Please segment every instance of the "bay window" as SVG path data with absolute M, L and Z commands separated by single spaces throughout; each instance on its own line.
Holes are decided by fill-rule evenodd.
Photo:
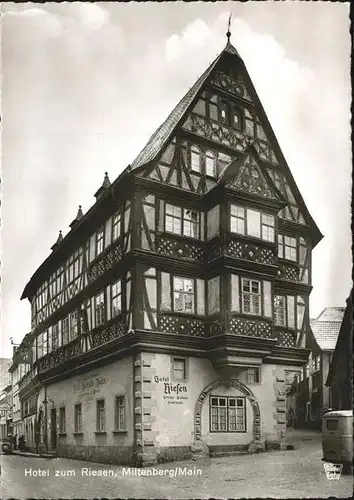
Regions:
M 264 280 L 257 280 L 239 276 L 231 273 L 229 285 L 230 301 L 229 305 L 231 313 L 240 313 L 259 316 L 263 316 L 268 318 L 272 318 L 272 291 L 271 282 Z
M 162 312 L 174 312 L 201 315 L 205 315 L 205 282 L 201 279 L 181 277 L 182 276 L 174 276 L 168 273 L 161 272 L 159 277 L 160 287 L 160 307 Z
M 200 213 L 197 211 L 169 204 L 165 204 L 165 231 L 195 238 L 200 238 Z
M 62 345 L 64 345 L 68 343 L 69 339 L 69 316 L 68 316 L 62 320 Z
M 274 242 L 275 234 L 275 220 L 273 215 L 265 214 L 255 210 L 231 204 L 230 209 L 230 231 L 236 233 L 262 239 L 270 242 Z
M 210 432 L 246 432 L 246 402 L 244 397 L 215 397 L 213 396 L 209 398 L 210 404 Z
M 112 242 L 113 242 L 118 238 L 120 237 L 121 233 L 121 212 L 120 210 L 114 214 L 112 218 Z
M 278 257 L 296 262 L 297 262 L 297 241 L 295 237 L 291 237 L 282 235 L 278 235 Z
M 78 335 L 78 313 L 79 312 L 75 311 L 70 314 L 70 318 L 69 337 L 69 342 L 75 339 Z
M 173 279 L 173 297 L 174 311 L 179 312 L 194 313 L 194 280 L 185 278 L 175 277 Z

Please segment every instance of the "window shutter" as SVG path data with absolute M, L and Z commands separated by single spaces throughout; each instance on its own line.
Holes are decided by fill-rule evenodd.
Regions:
M 287 309 L 288 323 L 288 327 L 291 328 L 295 328 L 295 297 L 293 296 L 287 296 Z
M 268 281 L 263 281 L 263 300 L 264 316 L 268 317 L 272 317 L 272 302 L 271 283 Z
M 239 276 L 234 274 L 231 274 L 231 312 L 240 312 L 240 300 L 239 281 Z
M 162 272 L 161 275 L 161 310 L 164 311 L 170 311 L 171 309 L 171 294 L 170 279 L 170 275 L 167 273 Z
M 197 280 L 197 314 L 200 315 L 204 315 L 205 313 L 205 284 L 204 280 L 198 279 Z

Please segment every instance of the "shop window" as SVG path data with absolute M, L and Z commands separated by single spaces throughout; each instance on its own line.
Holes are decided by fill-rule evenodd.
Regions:
M 64 434 L 66 433 L 66 411 L 65 407 L 60 407 L 59 410 L 59 433 Z
M 105 410 L 105 402 L 102 398 L 101 400 L 97 400 L 96 405 L 96 428 L 97 432 L 104 432 L 106 431 Z
M 242 278 L 242 311 L 246 314 L 261 315 L 261 284 L 259 281 Z
M 247 383 L 258 383 L 260 382 L 260 378 L 259 369 L 258 367 L 253 367 L 255 368 L 248 368 L 247 373 Z
M 125 431 L 126 429 L 125 414 L 125 398 L 124 396 L 120 396 L 115 398 L 115 431 Z
M 122 291 L 121 280 L 118 280 L 117 282 L 111 285 L 111 313 L 112 319 L 120 314 L 121 314 L 122 308 Z
M 180 358 L 173 358 L 173 379 L 177 381 L 181 381 L 186 380 L 187 376 L 186 371 L 186 359 Z
M 77 404 L 76 404 L 74 408 L 74 432 L 77 433 L 82 433 L 82 407 L 81 403 Z
M 222 397 L 210 396 L 210 432 L 246 432 L 246 403 L 244 397 L 237 398 L 231 397 Z

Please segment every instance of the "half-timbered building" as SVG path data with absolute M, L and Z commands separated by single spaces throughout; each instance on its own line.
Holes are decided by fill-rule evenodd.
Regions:
M 143 464 L 217 453 L 286 445 L 285 379 L 307 361 L 306 337 L 309 329 L 309 297 L 311 290 L 311 252 L 322 237 L 301 196 L 240 55 L 228 40 L 226 47 L 181 100 L 134 160 L 112 184 L 107 175 L 90 210 L 84 215 L 80 207 L 66 237 L 60 235 L 49 256 L 30 279 L 21 297 L 31 301 L 32 313 L 33 378 L 40 383 L 37 412 L 42 444 L 65 456 L 117 463 Z

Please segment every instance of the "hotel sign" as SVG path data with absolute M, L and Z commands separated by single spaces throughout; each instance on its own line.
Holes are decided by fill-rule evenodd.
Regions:
M 163 399 L 167 401 L 167 404 L 183 404 L 185 400 L 188 400 L 188 391 L 187 384 L 182 382 L 175 383 L 170 381 L 169 377 L 165 377 L 155 376 L 153 381 L 157 384 L 161 384 L 163 391 Z

